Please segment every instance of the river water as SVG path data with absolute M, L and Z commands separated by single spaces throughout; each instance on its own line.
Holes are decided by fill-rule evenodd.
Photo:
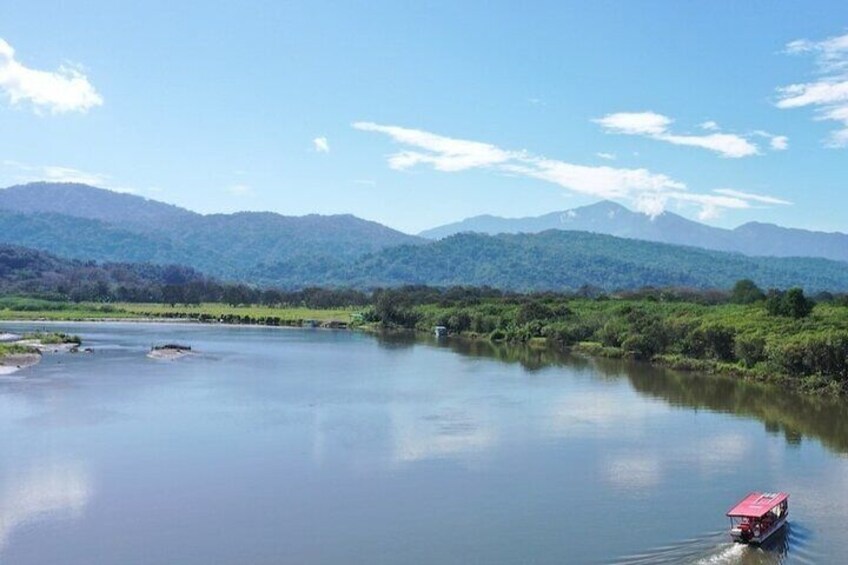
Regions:
M 677 373 L 628 362 L 584 359 L 543 350 L 447 340 L 439 343 L 402 337 L 380 338 L 355 332 L 164 324 L 2 324 L 0 330 L 50 329 L 78 333 L 95 352 L 46 356 L 40 365 L 0 379 L 0 564 L 78 564 L 483 563 L 842 563 L 848 551 L 848 410 L 840 405 L 719 378 Z M 790 491 L 790 526 L 768 547 L 755 549 L 729 543 L 725 511 L 750 490 Z M 145 355 L 152 343 L 189 343 L 198 354 L 176 361 L 149 360 Z

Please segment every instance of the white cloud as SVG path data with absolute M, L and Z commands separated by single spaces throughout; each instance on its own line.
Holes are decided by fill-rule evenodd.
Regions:
M 11 182 L 21 184 L 33 182 L 72 183 L 85 184 L 118 192 L 131 193 L 138 192 L 132 188 L 116 184 L 109 175 L 103 173 L 89 172 L 65 166 L 49 166 L 32 165 L 11 160 L 4 160 L 2 164 L 4 169 L 11 172 Z
M 663 115 L 653 112 L 648 111 L 646 112 L 622 112 L 610 114 L 594 121 L 610 132 L 623 134 L 656 136 L 666 133 L 668 126 L 672 123 L 671 119 Z
M 788 136 L 773 136 L 770 140 L 770 146 L 773 150 L 778 151 L 782 151 L 788 149 Z
M 826 144 L 832 147 L 848 147 L 848 34 L 816 42 L 805 40 L 797 40 L 787 44 L 786 51 L 792 54 L 813 53 L 820 77 L 810 82 L 793 84 L 778 88 L 778 99 L 776 103 L 778 108 L 785 109 L 812 107 L 817 110 L 817 119 L 838 122 L 838 129 L 834 130 Z
M 0 88 L 6 95 L 13 106 L 28 101 L 37 113 L 46 110 L 54 114 L 76 111 L 85 112 L 89 109 L 103 104 L 103 98 L 95 89 L 86 76 L 78 69 L 62 65 L 55 71 L 45 71 L 28 68 L 15 59 L 15 51 L 9 43 L 0 38 Z
M 791 205 L 792 202 L 774 197 L 765 195 L 760 195 L 724 188 L 726 189 L 717 189 L 713 191 L 715 193 L 742 199 L 753 202 L 778 205 Z
M 330 147 L 328 141 L 326 137 L 320 136 L 322 137 L 317 137 L 313 139 L 313 145 L 316 152 L 323 153 L 330 153 Z
M 236 184 L 228 187 L 227 190 L 230 194 L 237 196 L 243 196 L 252 193 L 252 189 L 249 185 L 243 184 Z
M 614 160 L 616 159 L 616 155 L 612 153 L 603 152 L 599 152 L 595 154 L 597 155 L 596 156 L 602 159 L 609 160 Z
M 43 166 L 41 170 L 43 180 L 51 182 L 72 183 L 76 183 L 87 184 L 95 186 L 105 186 L 108 182 L 108 176 L 101 173 L 93 173 L 67 167 L 57 166 Z
M 513 158 L 513 154 L 486 143 L 451 138 L 419 130 L 393 126 L 381 125 L 369 122 L 355 122 L 352 127 L 362 131 L 382 133 L 389 136 L 396 142 L 416 147 L 419 151 L 401 151 L 390 156 L 389 163 L 393 169 L 401 170 L 420 164 L 430 164 L 437 170 L 449 172 L 496 165 L 507 162 Z M 428 151 L 423 154 L 420 150 Z
M 490 170 L 505 174 L 536 179 L 552 183 L 573 192 L 601 198 L 626 201 L 637 209 L 653 216 L 662 213 L 670 201 L 698 206 L 704 218 L 714 217 L 723 209 L 750 208 L 750 201 L 742 197 L 717 194 L 697 194 L 688 192 L 686 184 L 663 174 L 655 173 L 643 168 L 635 169 L 606 166 L 588 166 L 537 156 L 524 151 L 509 151 L 488 143 L 452 138 L 420 130 L 358 121 L 353 127 L 360 130 L 386 134 L 397 143 L 410 146 L 387 156 L 388 165 L 395 170 L 404 170 L 420 165 L 429 165 L 438 171 L 453 172 L 477 169 Z
M 609 114 L 594 121 L 600 125 L 607 133 L 644 136 L 677 145 L 697 147 L 713 151 L 724 157 L 733 158 L 740 158 L 759 154 L 759 149 L 756 145 L 744 137 L 735 134 L 721 133 L 712 133 L 704 135 L 684 135 L 674 134 L 669 131 L 669 127 L 673 122 L 672 118 L 650 111 L 645 112 L 621 112 Z M 700 124 L 703 129 L 717 129 L 717 124 L 711 121 Z
M 718 131 L 720 128 L 716 121 L 709 120 L 702 123 L 698 125 L 703 129 L 709 131 Z

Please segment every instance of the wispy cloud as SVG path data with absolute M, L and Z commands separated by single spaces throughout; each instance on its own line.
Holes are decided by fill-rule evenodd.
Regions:
M 32 165 L 12 160 L 4 160 L 2 164 L 13 183 L 45 182 L 64 183 L 76 183 L 85 184 L 118 192 L 133 193 L 137 192 L 135 189 L 118 184 L 107 174 L 94 172 L 90 172 L 64 166 L 46 165 Z
M 848 34 L 819 41 L 797 40 L 787 44 L 786 51 L 791 54 L 810 54 L 814 55 L 819 75 L 819 79 L 809 82 L 792 84 L 778 89 L 777 107 L 784 109 L 811 107 L 816 109 L 817 119 L 837 122 L 840 128 L 833 131 L 825 144 L 831 147 L 848 147 Z
M 713 133 L 698 135 L 683 135 L 672 133 L 669 128 L 673 122 L 672 118 L 650 111 L 644 112 L 623 112 L 613 113 L 594 120 L 608 133 L 643 136 L 653 139 L 677 145 L 697 147 L 712 151 L 729 158 L 740 158 L 760 154 L 759 147 L 743 136 L 735 134 L 717 132 L 719 126 L 715 121 L 710 121 L 700 124 L 701 128 L 712 131 Z
M 6 95 L 11 105 L 18 105 L 23 102 L 29 102 L 37 113 L 45 111 L 55 114 L 77 111 L 82 112 L 103 104 L 103 98 L 80 70 L 66 65 L 61 66 L 55 71 L 47 71 L 32 69 L 25 66 L 16 59 L 13 47 L 0 37 L 0 88 Z
M 751 201 L 741 196 L 690 193 L 684 183 L 663 174 L 655 173 L 643 168 L 637 169 L 581 165 L 534 155 L 526 151 L 507 150 L 489 143 L 448 137 L 421 130 L 369 122 L 356 122 L 352 126 L 358 130 L 385 134 L 395 142 L 408 147 L 387 156 L 388 165 L 395 170 L 404 170 L 420 165 L 428 165 L 442 172 L 456 172 L 477 169 L 491 170 L 507 174 L 543 180 L 574 192 L 600 198 L 626 201 L 642 212 L 652 215 L 661 214 L 670 202 L 700 206 L 703 217 L 713 217 L 724 209 L 751 208 Z
M 596 153 L 597 158 L 598 157 L 605 160 L 614 160 L 616 159 L 616 155 L 612 153 L 604 152 L 600 152 Z
M 788 149 L 788 136 L 772 136 L 769 142 L 772 149 L 776 151 L 782 151 Z
M 725 189 L 717 189 L 713 191 L 715 193 L 747 200 L 753 202 L 776 205 L 791 205 L 792 202 L 782 199 L 765 195 L 761 195 L 724 188 Z
M 720 128 L 716 121 L 709 120 L 702 123 L 698 125 L 703 129 L 709 131 L 718 131 Z
M 330 148 L 328 140 L 326 137 L 320 136 L 322 137 L 317 137 L 313 139 L 313 145 L 316 152 L 323 153 L 330 153 Z
M 244 184 L 237 184 L 229 186 L 226 190 L 231 194 L 237 196 L 244 196 L 252 193 L 253 191 L 252 187 L 248 185 Z

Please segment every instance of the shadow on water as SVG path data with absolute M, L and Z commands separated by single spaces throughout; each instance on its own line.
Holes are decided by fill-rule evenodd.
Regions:
M 798 445 L 804 437 L 817 439 L 830 450 L 841 453 L 848 453 L 848 407 L 845 402 L 795 393 L 773 386 L 742 381 L 732 378 L 666 369 L 639 362 L 624 360 L 593 358 L 569 354 L 552 347 L 521 344 L 507 344 L 454 338 L 442 339 L 417 337 L 413 334 L 378 335 L 380 346 L 392 348 L 410 347 L 423 343 L 434 347 L 445 348 L 464 356 L 487 358 L 507 363 L 517 363 L 529 371 L 537 371 L 549 367 L 564 367 L 583 372 L 589 371 L 599 379 L 610 380 L 627 379 L 635 390 L 643 395 L 663 400 L 673 406 L 708 410 L 757 419 L 763 423 L 769 434 L 782 434 L 788 445 Z

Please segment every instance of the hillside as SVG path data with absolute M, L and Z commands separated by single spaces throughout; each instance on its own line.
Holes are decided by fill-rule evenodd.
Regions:
M 318 283 L 367 287 L 424 284 L 441 286 L 460 285 L 485 285 L 512 290 L 553 290 L 576 289 L 585 285 L 611 290 L 649 286 L 683 286 L 701 288 L 729 288 L 737 279 L 750 278 L 762 287 L 782 287 L 801 286 L 809 290 L 848 290 L 848 264 L 812 258 L 754 258 L 741 255 L 581 232 L 550 230 L 539 234 L 504 234 L 496 236 L 477 234 L 460 234 L 426 245 L 390 248 L 338 267 L 330 266 L 326 274 L 304 272 L 292 264 L 259 266 L 250 273 L 254 280 L 286 286 L 296 286 Z
M 772 224 L 750 222 L 731 230 L 713 227 L 690 220 L 671 212 L 665 212 L 654 218 L 609 201 L 604 201 L 595 204 L 536 217 L 518 218 L 504 218 L 493 216 L 477 216 L 421 232 L 420 236 L 432 239 L 440 239 L 457 233 L 472 232 L 492 235 L 504 233 L 537 233 L 550 229 L 583 231 L 657 242 L 691 246 L 714 250 L 738 252 L 753 256 L 794 257 L 818 257 L 848 262 L 848 234 L 820 232 L 780 227 Z
M 0 190 L 0 242 L 36 248 L 69 258 L 125 262 L 180 263 L 226 279 L 242 279 L 247 271 L 258 264 L 322 257 L 334 260 L 348 260 L 392 246 L 420 243 L 421 239 L 351 215 L 311 215 L 298 217 L 256 212 L 203 215 L 151 200 L 79 184 L 32 183 Z
M 41 213 L 58 214 L 100 221 L 144 232 L 152 232 L 184 225 L 200 215 L 179 207 L 129 194 L 100 189 L 85 184 L 37 182 L 0 189 L 0 209 L 23 214 Z
M 52 295 L 85 299 L 100 296 L 99 288 L 120 288 L 125 298 L 146 298 L 135 294 L 150 292 L 151 288 L 167 285 L 182 285 L 188 283 L 204 284 L 209 280 L 194 270 L 182 266 L 116 263 L 99 264 L 89 261 L 62 259 L 48 253 L 16 246 L 0 245 L 0 294 L 19 294 Z

